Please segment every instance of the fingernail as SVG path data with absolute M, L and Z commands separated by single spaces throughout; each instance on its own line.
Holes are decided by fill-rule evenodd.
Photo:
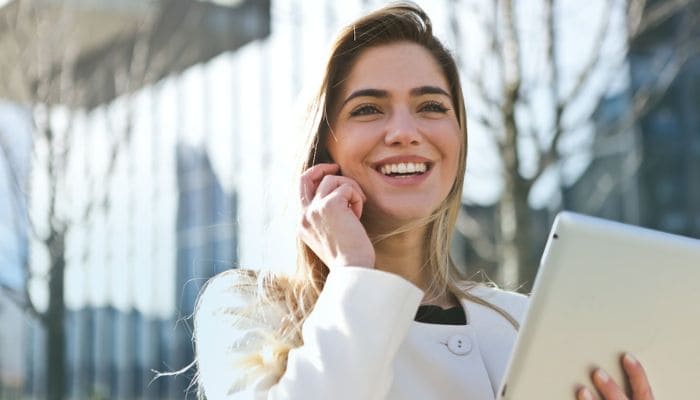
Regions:
M 595 371 L 595 378 L 601 383 L 607 383 L 610 379 L 609 375 L 604 371 L 601 369 L 599 369 Z
M 584 388 L 580 391 L 583 400 L 594 400 L 592 393 L 586 388 Z
M 623 358 L 625 363 L 626 363 L 629 365 L 633 365 L 638 364 L 638 360 L 635 357 L 628 353 L 625 353 L 624 358 Z

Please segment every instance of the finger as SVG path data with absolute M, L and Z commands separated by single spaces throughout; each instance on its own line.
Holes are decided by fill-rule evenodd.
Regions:
M 632 391 L 633 399 L 636 400 L 653 400 L 653 395 L 645 370 L 639 361 L 629 353 L 626 353 L 622 358 L 622 365 L 628 377 Z
M 361 191 L 353 190 L 350 198 L 348 201 L 349 206 L 358 219 L 360 219 L 362 215 L 363 205 L 365 200 L 364 195 Z
M 625 394 L 622 390 L 610 377 L 604 370 L 598 368 L 593 372 L 592 377 L 593 382 L 595 386 L 605 400 L 628 400 Z
M 325 176 L 334 174 L 339 172 L 340 168 L 338 164 L 318 164 L 308 169 L 302 174 L 300 182 L 301 184 L 300 192 L 302 195 L 302 200 L 308 204 L 314 196 L 320 183 Z
M 589 389 L 585 387 L 582 387 L 577 390 L 576 394 L 577 400 L 595 400 L 595 398 L 593 394 Z
M 366 196 L 357 182 L 353 179 L 346 177 L 342 176 L 328 175 L 329 176 L 324 176 L 316 191 L 316 196 L 321 197 L 325 197 L 333 191 L 340 186 L 345 184 L 349 185 L 355 189 L 363 200 L 366 200 Z
M 331 175 L 339 172 L 339 164 L 328 164 L 324 163 L 315 165 L 305 171 L 302 175 L 300 181 L 300 193 L 302 206 L 306 207 L 313 198 L 322 179 L 327 175 Z
M 330 201 L 337 199 L 338 200 L 351 209 L 351 210 L 359 220 L 360 216 L 361 218 L 363 203 L 364 201 L 359 192 L 352 186 L 346 183 L 344 183 L 338 187 L 328 196 Z

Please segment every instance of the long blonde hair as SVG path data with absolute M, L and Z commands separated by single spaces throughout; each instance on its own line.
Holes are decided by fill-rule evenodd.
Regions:
M 318 163 L 331 161 L 326 145 L 331 128 L 331 120 L 337 106 L 343 83 L 360 54 L 369 48 L 404 41 L 421 45 L 434 57 L 447 80 L 462 138 L 459 153 L 459 163 L 456 178 L 448 195 L 439 207 L 428 217 L 392 232 L 372 239 L 375 243 L 387 237 L 426 225 L 427 238 L 425 242 L 427 258 L 424 266 L 432 278 L 427 292 L 439 296 L 451 293 L 460 299 L 466 299 L 489 307 L 502 315 L 517 329 L 518 323 L 505 311 L 468 292 L 475 286 L 454 263 L 449 253 L 456 220 L 459 211 L 466 165 L 467 135 L 466 111 L 456 62 L 450 53 L 433 34 L 431 21 L 424 11 L 414 3 L 402 2 L 383 7 L 359 19 L 342 30 L 332 48 L 320 89 L 310 111 L 312 125 L 300 173 Z M 260 370 L 263 364 L 273 362 L 267 369 L 279 377 L 285 371 L 288 351 L 302 344 L 301 327 L 313 308 L 325 284 L 329 269 L 304 242 L 298 239 L 297 272 L 291 277 L 259 276 L 234 272 L 240 275 L 234 290 L 251 290 L 257 293 L 258 302 L 250 306 L 252 310 L 265 304 L 277 304 L 286 316 L 275 329 L 275 333 L 264 347 L 273 354 L 265 357 L 255 351 L 238 360 L 241 367 Z
M 331 121 L 337 107 L 343 84 L 361 53 L 370 48 L 405 41 L 423 46 L 436 60 L 447 80 L 462 138 L 459 153 L 459 162 L 456 178 L 450 191 L 440 206 L 427 218 L 402 227 L 391 233 L 371 238 L 376 242 L 423 225 L 427 225 L 428 236 L 426 242 L 428 258 L 425 265 L 433 279 L 429 284 L 428 292 L 438 297 L 450 291 L 459 298 L 466 298 L 493 308 L 517 327 L 517 322 L 506 312 L 468 293 L 469 285 L 463 285 L 467 278 L 452 260 L 449 252 L 455 225 L 460 207 L 466 166 L 467 140 L 467 128 L 465 104 L 457 66 L 454 57 L 433 34 L 431 20 L 419 6 L 409 2 L 390 4 L 364 16 L 347 26 L 341 31 L 333 45 L 319 92 L 311 109 L 312 125 L 306 147 L 306 157 L 301 167 L 300 174 L 317 163 L 331 161 L 326 145 L 331 129 Z M 298 240 L 297 280 L 301 286 L 298 291 L 300 301 L 297 310 L 304 314 L 312 308 L 324 285 L 328 269 L 313 251 L 303 241 Z

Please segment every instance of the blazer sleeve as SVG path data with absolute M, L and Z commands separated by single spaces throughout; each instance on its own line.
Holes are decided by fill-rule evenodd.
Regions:
M 313 310 L 309 315 L 302 328 L 303 345 L 289 351 L 285 371 L 271 369 L 251 380 L 249 373 L 238 366 L 242 357 L 258 356 L 264 361 L 267 351 L 260 346 L 261 338 L 273 336 L 283 314 L 279 310 L 258 308 L 259 312 L 245 315 L 241 312 L 252 299 L 249 293 L 222 290 L 231 284 L 210 284 L 202 295 L 195 322 L 197 353 L 200 383 L 209 400 L 232 399 L 383 399 L 391 386 L 393 360 L 407 333 L 423 295 L 420 289 L 400 276 L 374 269 L 359 267 L 335 268 L 330 274 Z

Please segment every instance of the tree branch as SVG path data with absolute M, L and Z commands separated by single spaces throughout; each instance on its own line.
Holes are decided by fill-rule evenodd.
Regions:
M 15 304 L 19 308 L 24 312 L 30 314 L 34 318 L 42 321 L 44 317 L 43 313 L 38 312 L 29 298 L 27 294 L 21 294 L 15 289 L 0 281 L 0 288 L 7 298 Z
M 10 151 L 3 132 L 0 132 L 0 158 L 4 159 L 7 180 L 11 193 L 11 201 L 14 211 L 12 214 L 12 219 L 15 229 L 19 234 L 20 226 L 18 219 L 21 215 L 28 219 L 26 201 L 24 203 L 26 207 L 22 208 L 20 199 L 26 196 L 26 190 L 20 182 L 16 166 L 12 159 L 12 155 Z
M 633 125 L 647 114 L 663 97 L 667 92 L 682 68 L 692 58 L 700 55 L 700 42 L 688 42 L 680 46 L 673 46 L 674 50 L 665 60 L 662 67 L 653 73 L 656 78 L 653 84 L 645 85 L 639 88 L 631 94 L 630 105 L 623 114 L 612 123 L 597 127 L 597 135 L 607 136 L 630 129 Z M 589 113 L 573 123 L 568 129 L 573 130 L 581 127 L 590 121 L 592 113 Z M 597 103 L 601 103 L 605 96 L 601 94 Z
M 691 4 L 693 0 L 671 0 L 657 1 L 648 6 L 647 0 L 629 0 L 627 12 L 628 18 L 628 35 L 631 37 L 637 37 L 658 26 L 680 11 L 684 10 Z
M 471 114 L 471 118 L 474 122 L 483 126 L 489 130 L 490 131 L 494 131 L 496 130 L 496 126 L 487 116 L 482 113 L 477 113 L 479 114 Z
M 504 33 L 503 37 L 502 50 L 504 65 L 503 76 L 504 74 L 505 92 L 509 96 L 514 104 L 517 99 L 521 82 L 521 73 L 518 35 L 516 25 L 514 10 L 514 6 L 511 0 L 504 0 L 501 2 L 504 21 Z
M 500 102 L 490 94 L 488 90 L 485 85 L 486 80 L 484 76 L 475 71 L 467 73 L 467 81 L 473 85 L 477 89 L 477 93 L 482 101 L 488 109 L 495 108 L 500 108 Z M 482 57 L 479 64 L 479 71 L 486 71 L 489 69 L 487 67 L 488 57 Z
M 475 219 L 468 215 L 464 210 L 460 208 L 455 226 L 458 232 L 463 236 L 468 239 L 477 256 L 484 260 L 491 262 L 498 262 L 498 253 L 495 245 L 489 240 L 487 235 L 482 228 L 480 223 Z
M 501 109 L 503 117 L 504 131 L 504 139 L 499 144 L 499 151 L 504 162 L 505 174 L 518 178 L 518 172 L 520 164 L 519 155 L 519 147 L 517 137 L 518 126 L 515 117 L 515 107 L 520 96 L 521 74 L 518 37 L 515 24 L 514 6 L 512 0 L 505 0 L 501 2 L 504 21 L 504 31 L 502 49 L 502 58 L 504 63 L 503 74 L 504 85 L 503 90 L 503 101 Z
M 553 130 L 553 138 L 546 150 L 540 153 L 540 159 L 537 172 L 530 180 L 531 185 L 557 160 L 557 147 L 563 134 L 590 121 L 593 110 L 567 128 L 561 126 L 561 118 L 564 112 L 576 101 L 602 59 L 602 43 L 610 29 L 612 19 L 610 15 L 611 1 L 607 0 L 608 6 L 604 8 L 603 19 L 593 43 L 597 43 L 586 65 L 581 71 L 572 90 L 561 100 L 555 112 L 555 124 Z M 681 68 L 694 54 L 698 54 L 697 50 L 688 49 L 686 41 L 689 37 L 679 40 L 679 45 L 673 46 L 673 52 L 668 58 L 665 65 L 658 74 L 657 84 L 643 87 L 633 95 L 632 108 L 621 119 L 624 125 L 611 124 L 607 131 L 615 129 L 624 129 L 646 114 L 651 106 L 666 92 Z M 632 20 L 637 20 L 646 27 L 635 31 L 636 35 L 668 19 L 689 2 L 685 0 L 674 0 L 668 3 L 662 2 L 647 12 L 650 16 L 641 13 L 639 17 L 631 16 Z M 646 4 L 646 0 L 633 0 L 630 4 L 629 9 L 631 14 L 644 11 Z M 605 87 L 609 87 L 611 81 L 618 76 L 609 73 Z M 621 59 L 626 59 L 629 52 L 628 47 L 622 55 Z M 598 104 L 605 97 L 605 93 L 600 93 Z M 634 40 L 633 36 L 630 41 Z
M 569 93 L 560 100 L 560 107 L 564 110 L 570 106 L 581 93 L 583 87 L 584 88 L 590 79 L 592 74 L 601 60 L 603 44 L 610 30 L 612 23 L 611 13 L 612 5 L 612 0 L 606 0 L 606 4 L 603 8 L 603 12 L 600 25 L 597 30 L 593 40 L 593 48 L 587 62 L 579 74 L 573 87 Z
M 554 109 L 554 119 L 552 123 L 552 138 L 549 146 L 545 149 L 538 143 L 536 147 L 538 150 L 538 157 L 537 168 L 534 175 L 526 181 L 527 188 L 531 188 L 556 157 L 556 149 L 563 131 L 561 124 L 563 109 L 560 101 L 559 84 L 560 77 L 556 54 L 556 46 L 555 41 L 556 29 L 554 21 L 554 17 L 553 0 L 546 0 L 544 3 L 544 21 L 546 33 L 546 49 L 545 54 L 546 62 L 550 69 L 550 80 L 549 84 L 551 101 Z
M 687 63 L 689 59 L 700 54 L 700 42 L 687 45 L 678 50 L 675 55 L 670 56 L 663 67 L 656 76 L 658 77 L 655 85 L 645 86 L 639 89 L 635 94 L 633 98 L 632 107 L 633 116 L 637 119 L 645 114 L 663 97 L 678 75 L 680 71 Z
M 491 14 L 491 22 L 485 18 L 477 19 L 481 26 L 481 31 L 486 32 L 489 41 L 487 47 L 487 54 L 479 54 L 479 65 L 477 69 L 466 73 L 467 81 L 473 85 L 481 102 L 485 106 L 486 113 L 474 116 L 475 120 L 490 129 L 488 137 L 494 138 L 497 146 L 501 146 L 503 142 L 503 131 L 499 127 L 500 123 L 496 121 L 492 115 L 493 110 L 498 110 L 500 116 L 501 101 L 491 94 L 486 86 L 486 80 L 483 72 L 489 70 L 487 63 L 494 60 L 498 69 L 503 72 L 503 55 L 501 52 L 501 46 L 497 29 L 498 8 L 496 0 L 493 2 L 488 2 L 492 5 Z M 505 86 L 500 81 L 500 87 Z M 499 72 L 496 76 L 502 76 Z
M 149 62 L 153 53 L 151 38 L 157 28 L 152 15 L 147 15 L 144 20 L 139 26 L 133 48 L 131 49 L 130 62 L 126 68 L 120 71 L 115 71 L 114 78 L 114 85 L 118 90 L 126 94 L 125 106 L 130 108 L 133 97 L 132 89 L 139 86 L 149 78 Z M 127 111 L 126 126 L 122 132 L 118 132 L 108 110 L 104 112 L 107 125 L 107 130 L 112 137 L 109 150 L 107 169 L 105 173 L 105 179 L 102 179 L 104 189 L 100 195 L 94 196 L 84 209 L 78 221 L 81 225 L 86 225 L 96 208 L 100 207 L 105 210 L 109 208 L 109 202 L 111 182 L 114 177 L 119 154 L 121 154 L 123 147 L 130 143 L 132 130 L 132 119 L 131 111 Z M 95 193 L 95 179 L 90 179 L 89 193 Z
M 597 179 L 593 192 L 589 194 L 584 205 L 584 212 L 595 215 L 600 211 L 606 200 L 610 197 L 611 193 L 623 183 L 634 177 L 641 167 L 643 162 L 643 157 L 628 157 L 623 160 L 623 164 L 620 173 L 612 174 L 608 172 L 601 177 Z
M 565 111 L 578 97 L 591 78 L 592 74 L 601 60 L 603 43 L 610 29 L 612 20 L 611 16 L 612 0 L 606 0 L 606 4 L 603 8 L 603 13 L 601 17 L 601 22 L 592 41 L 593 45 L 590 56 L 579 74 L 571 91 L 562 98 L 559 91 L 559 82 L 560 76 L 556 57 L 555 34 L 555 27 L 553 13 L 552 0 L 546 0 L 545 5 L 545 23 L 547 31 L 547 62 L 551 69 L 551 80 L 550 84 L 552 100 L 554 104 L 554 119 L 551 131 L 551 139 L 548 146 L 539 150 L 537 168 L 535 174 L 527 180 L 527 184 L 531 187 L 547 170 L 557 159 L 557 149 L 561 139 L 567 130 L 562 126 L 562 118 Z

